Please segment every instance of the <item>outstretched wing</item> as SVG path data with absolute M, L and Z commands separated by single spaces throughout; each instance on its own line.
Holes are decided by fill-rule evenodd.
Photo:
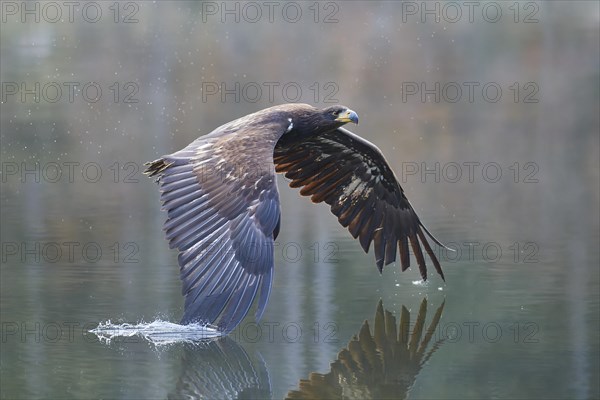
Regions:
M 279 201 L 272 158 L 273 146 L 269 149 L 243 132 L 218 137 L 213 135 L 198 139 L 183 150 L 150 163 L 146 171 L 151 176 L 158 176 L 163 207 L 169 214 L 164 228 L 171 247 L 179 250 L 180 277 L 182 281 L 182 291 L 185 296 L 185 311 L 182 323 L 199 322 L 213 324 L 226 332 L 233 330 L 246 315 L 258 295 L 259 299 L 256 315 L 260 319 L 268 299 L 273 277 L 273 243 L 280 217 Z M 245 154 L 250 154 L 252 161 L 248 162 L 243 159 Z
M 426 265 L 420 242 L 429 255 L 438 273 L 445 279 L 440 265 L 425 235 L 429 235 L 437 244 L 441 245 L 427 230 L 421 223 L 380 150 L 374 145 L 343 128 L 338 129 L 299 141 L 283 136 L 275 146 L 274 159 L 277 172 L 285 173 L 286 178 L 291 178 L 290 187 L 302 187 L 300 194 L 311 197 L 314 203 L 325 202 L 331 206 L 332 213 L 337 216 L 342 226 L 347 227 L 354 238 L 358 238 L 363 249 L 367 252 L 373 241 L 377 266 L 381 272 L 384 266 L 395 261 L 398 247 L 403 271 L 410 267 L 409 242 L 415 255 L 422 278 L 427 279 Z

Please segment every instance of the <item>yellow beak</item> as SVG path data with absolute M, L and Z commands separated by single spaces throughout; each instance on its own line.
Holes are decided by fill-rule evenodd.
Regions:
M 356 124 L 358 124 L 358 117 L 357 113 L 352 110 L 348 109 L 347 110 L 339 114 L 339 116 L 334 120 L 336 121 L 345 123 L 352 122 Z

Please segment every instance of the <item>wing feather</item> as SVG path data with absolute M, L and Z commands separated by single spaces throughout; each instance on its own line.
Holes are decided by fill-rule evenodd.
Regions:
M 161 190 L 162 208 L 168 212 L 164 227 L 170 247 L 179 249 L 178 261 L 185 303 L 182 323 L 198 322 L 216 325 L 225 332 L 230 332 L 242 321 L 258 297 L 257 317 L 261 316 L 267 304 L 273 277 L 273 239 L 280 220 L 280 207 L 273 166 L 273 147 L 265 146 L 264 136 L 280 136 L 290 123 L 285 118 L 281 123 L 271 122 L 263 125 L 263 131 L 255 131 L 250 119 L 247 124 L 237 124 L 236 129 L 221 127 L 226 134 L 211 134 L 197 140 L 184 149 L 148 164 L 147 174 L 157 177 Z M 258 168 L 248 173 L 248 164 Z M 252 159 L 243 159 L 246 153 Z M 246 171 L 236 175 L 239 170 Z
M 428 277 L 423 253 L 421 249 L 422 244 L 440 276 L 444 278 L 439 262 L 423 231 L 435 242 L 440 244 L 424 227 L 410 204 L 392 171 L 381 152 L 376 146 L 345 129 L 339 128 L 332 131 L 300 140 L 293 140 L 282 137 L 275 148 L 274 159 L 277 172 L 284 173 L 286 178 L 290 179 L 289 187 L 301 187 L 300 195 L 309 196 L 314 203 L 324 202 L 330 205 L 332 213 L 337 217 L 340 224 L 348 229 L 352 236 L 359 239 L 362 248 L 367 252 L 373 242 L 377 267 L 381 271 L 383 267 L 395 261 L 399 252 L 402 271 L 410 266 L 409 241 L 423 280 Z

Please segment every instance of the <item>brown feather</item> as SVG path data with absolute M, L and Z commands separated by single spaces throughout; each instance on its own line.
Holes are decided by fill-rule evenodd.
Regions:
M 418 228 L 418 235 L 422 242 L 425 249 L 433 263 L 436 270 L 443 280 L 445 281 L 445 278 L 439 262 L 436 256 L 426 238 L 424 234 L 420 228 Z
M 404 194 L 393 173 L 379 149 L 345 129 L 339 129 L 311 136 L 283 137 L 275 148 L 274 157 L 276 171 L 285 173 L 286 178 L 290 179 L 289 187 L 299 187 L 302 196 L 311 196 L 311 200 L 316 203 L 325 201 L 342 226 L 346 227 L 353 238 L 358 238 L 363 251 L 368 252 L 372 241 L 374 249 L 377 266 L 381 273 L 383 266 L 395 261 L 399 252 L 402 271 L 410 267 L 409 240 L 422 277 L 426 280 L 426 268 L 421 243 L 432 260 L 437 272 L 443 277 L 437 258 L 432 257 L 433 251 L 421 232 L 419 219 Z
M 424 257 L 418 242 L 416 235 L 412 234 L 409 237 L 409 239 L 419 267 L 419 271 L 423 280 L 426 281 L 427 279 L 427 271 Z

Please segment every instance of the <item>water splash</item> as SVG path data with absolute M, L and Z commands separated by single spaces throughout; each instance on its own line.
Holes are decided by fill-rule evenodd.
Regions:
M 89 331 L 97 336 L 100 341 L 109 344 L 115 339 L 121 338 L 140 337 L 157 346 L 167 345 L 177 343 L 195 343 L 201 341 L 208 341 L 222 336 L 225 334 L 213 326 L 194 323 L 195 324 L 181 325 L 158 319 L 149 323 L 142 322 L 135 324 L 124 323 L 118 324 L 113 323 L 109 320 L 105 322 L 100 322 L 97 327 Z

